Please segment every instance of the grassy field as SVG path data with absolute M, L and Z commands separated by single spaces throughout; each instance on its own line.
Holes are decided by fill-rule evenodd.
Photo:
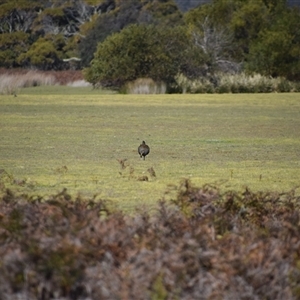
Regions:
M 299 185 L 300 181 L 300 117 L 300 103 L 299 94 L 235 94 L 213 95 L 204 94 L 190 95 L 122 95 L 101 93 L 90 88 L 39 87 L 20 90 L 18 97 L 8 96 L 0 96 L 0 162 L 2 185 L 33 194 L 42 194 L 55 193 L 66 187 L 70 193 L 97 194 L 99 198 L 110 199 L 124 210 L 129 210 L 138 205 L 151 205 L 162 197 L 170 184 L 178 185 L 182 178 L 190 178 L 193 184 L 217 183 L 223 189 L 241 189 L 246 186 L 254 190 L 267 190 L 286 191 Z M 143 139 L 152 149 L 145 162 L 138 157 L 137 148 Z M 125 160 L 126 169 L 122 169 L 119 160 Z M 156 177 L 150 176 L 149 167 L 154 169 Z M 143 176 L 147 176 L 149 181 L 138 181 Z

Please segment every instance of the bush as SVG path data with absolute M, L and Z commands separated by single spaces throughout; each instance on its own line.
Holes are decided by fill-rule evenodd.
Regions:
M 181 74 L 176 77 L 176 81 L 178 85 L 183 91 L 193 93 L 210 93 L 214 92 L 219 93 L 259 93 L 282 92 L 294 92 L 299 91 L 299 84 L 291 82 L 282 77 L 274 78 L 263 76 L 259 74 L 247 75 L 246 73 L 232 74 L 234 75 L 218 73 L 209 79 L 204 77 L 196 80 L 191 80 L 187 78 Z
M 254 193 L 247 189 L 242 192 L 230 191 L 223 193 L 216 187 L 208 185 L 199 188 L 192 185 L 188 180 L 184 180 L 180 185 L 173 188 L 177 194 L 169 204 L 161 200 L 154 214 L 141 210 L 130 216 L 112 209 L 109 202 L 97 198 L 85 199 L 78 197 L 74 199 L 64 190 L 58 194 L 46 197 L 18 195 L 2 187 L 0 199 L 0 299 L 14 299 L 159 299 L 299 299 L 300 270 L 299 265 L 300 222 L 299 199 L 295 190 L 285 193 Z
M 140 78 L 132 82 L 127 83 L 124 89 L 125 89 L 125 93 L 130 94 L 165 94 L 166 92 L 166 85 L 163 83 L 158 83 L 154 82 L 151 78 Z
M 202 77 L 198 79 L 191 80 L 186 77 L 182 74 L 178 74 L 175 79 L 177 84 L 183 92 L 184 93 L 210 93 L 214 92 L 214 87 L 213 83 L 206 78 Z
M 95 85 L 99 84 L 104 87 L 119 89 L 127 83 L 135 80 L 139 78 L 150 78 L 157 82 L 165 82 L 167 86 L 173 84 L 175 75 L 178 73 L 183 56 L 187 41 L 187 38 L 182 28 L 161 28 L 150 25 L 130 25 L 118 33 L 111 35 L 103 42 L 99 44 L 90 68 L 85 69 L 84 74 L 86 80 Z

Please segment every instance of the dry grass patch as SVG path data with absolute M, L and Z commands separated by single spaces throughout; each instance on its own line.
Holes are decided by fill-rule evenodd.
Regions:
M 90 86 L 83 79 L 81 71 L 40 71 L 36 70 L 14 69 L 12 70 L 0 69 L 0 94 L 15 95 L 23 88 L 42 86 L 65 85 L 69 84 L 71 86 Z
M 130 94 L 165 94 L 167 89 L 166 84 L 162 83 L 158 83 L 154 81 L 150 78 L 139 78 L 132 82 L 127 83 L 125 87 L 125 93 Z
M 299 83 L 295 82 L 291 82 L 281 77 L 275 78 L 259 75 L 261 74 L 255 74 L 249 75 L 243 72 L 238 74 L 226 74 L 220 73 L 216 74 L 210 78 L 206 77 L 198 78 L 200 79 L 191 80 L 187 78 L 181 74 L 178 75 L 176 79 L 178 86 L 182 89 L 183 93 L 250 93 L 295 92 L 300 92 L 300 87 Z
M 57 82 L 56 81 L 55 77 L 52 75 L 47 75 L 40 72 L 32 71 L 28 72 L 24 74 L 10 75 L 0 75 L 0 93 L 3 94 L 9 94 L 7 95 L 17 94 L 21 88 L 31 87 L 34 86 L 49 85 L 53 85 Z

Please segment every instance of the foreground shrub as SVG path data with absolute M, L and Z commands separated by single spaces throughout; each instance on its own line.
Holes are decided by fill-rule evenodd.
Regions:
M 58 194 L 46 198 L 17 195 L 8 190 L 2 192 L 0 200 L 0 299 L 294 299 L 299 298 L 300 269 L 299 264 L 300 225 L 299 200 L 294 190 L 288 193 L 254 193 L 247 189 L 243 192 L 228 192 L 221 194 L 218 188 L 207 185 L 200 188 L 195 187 L 188 181 L 183 181 L 180 186 L 174 188 L 177 194 L 170 205 L 161 200 L 155 214 L 151 215 L 145 211 L 137 211 L 133 217 L 110 209 L 107 202 L 95 199 L 72 199 L 65 190 Z

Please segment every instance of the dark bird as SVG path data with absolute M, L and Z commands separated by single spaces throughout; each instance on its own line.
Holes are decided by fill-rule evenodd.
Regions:
M 144 140 L 141 145 L 138 148 L 138 152 L 141 158 L 142 158 L 142 156 L 145 161 L 145 156 L 149 154 L 150 150 L 149 146 L 147 145 L 146 144 Z

